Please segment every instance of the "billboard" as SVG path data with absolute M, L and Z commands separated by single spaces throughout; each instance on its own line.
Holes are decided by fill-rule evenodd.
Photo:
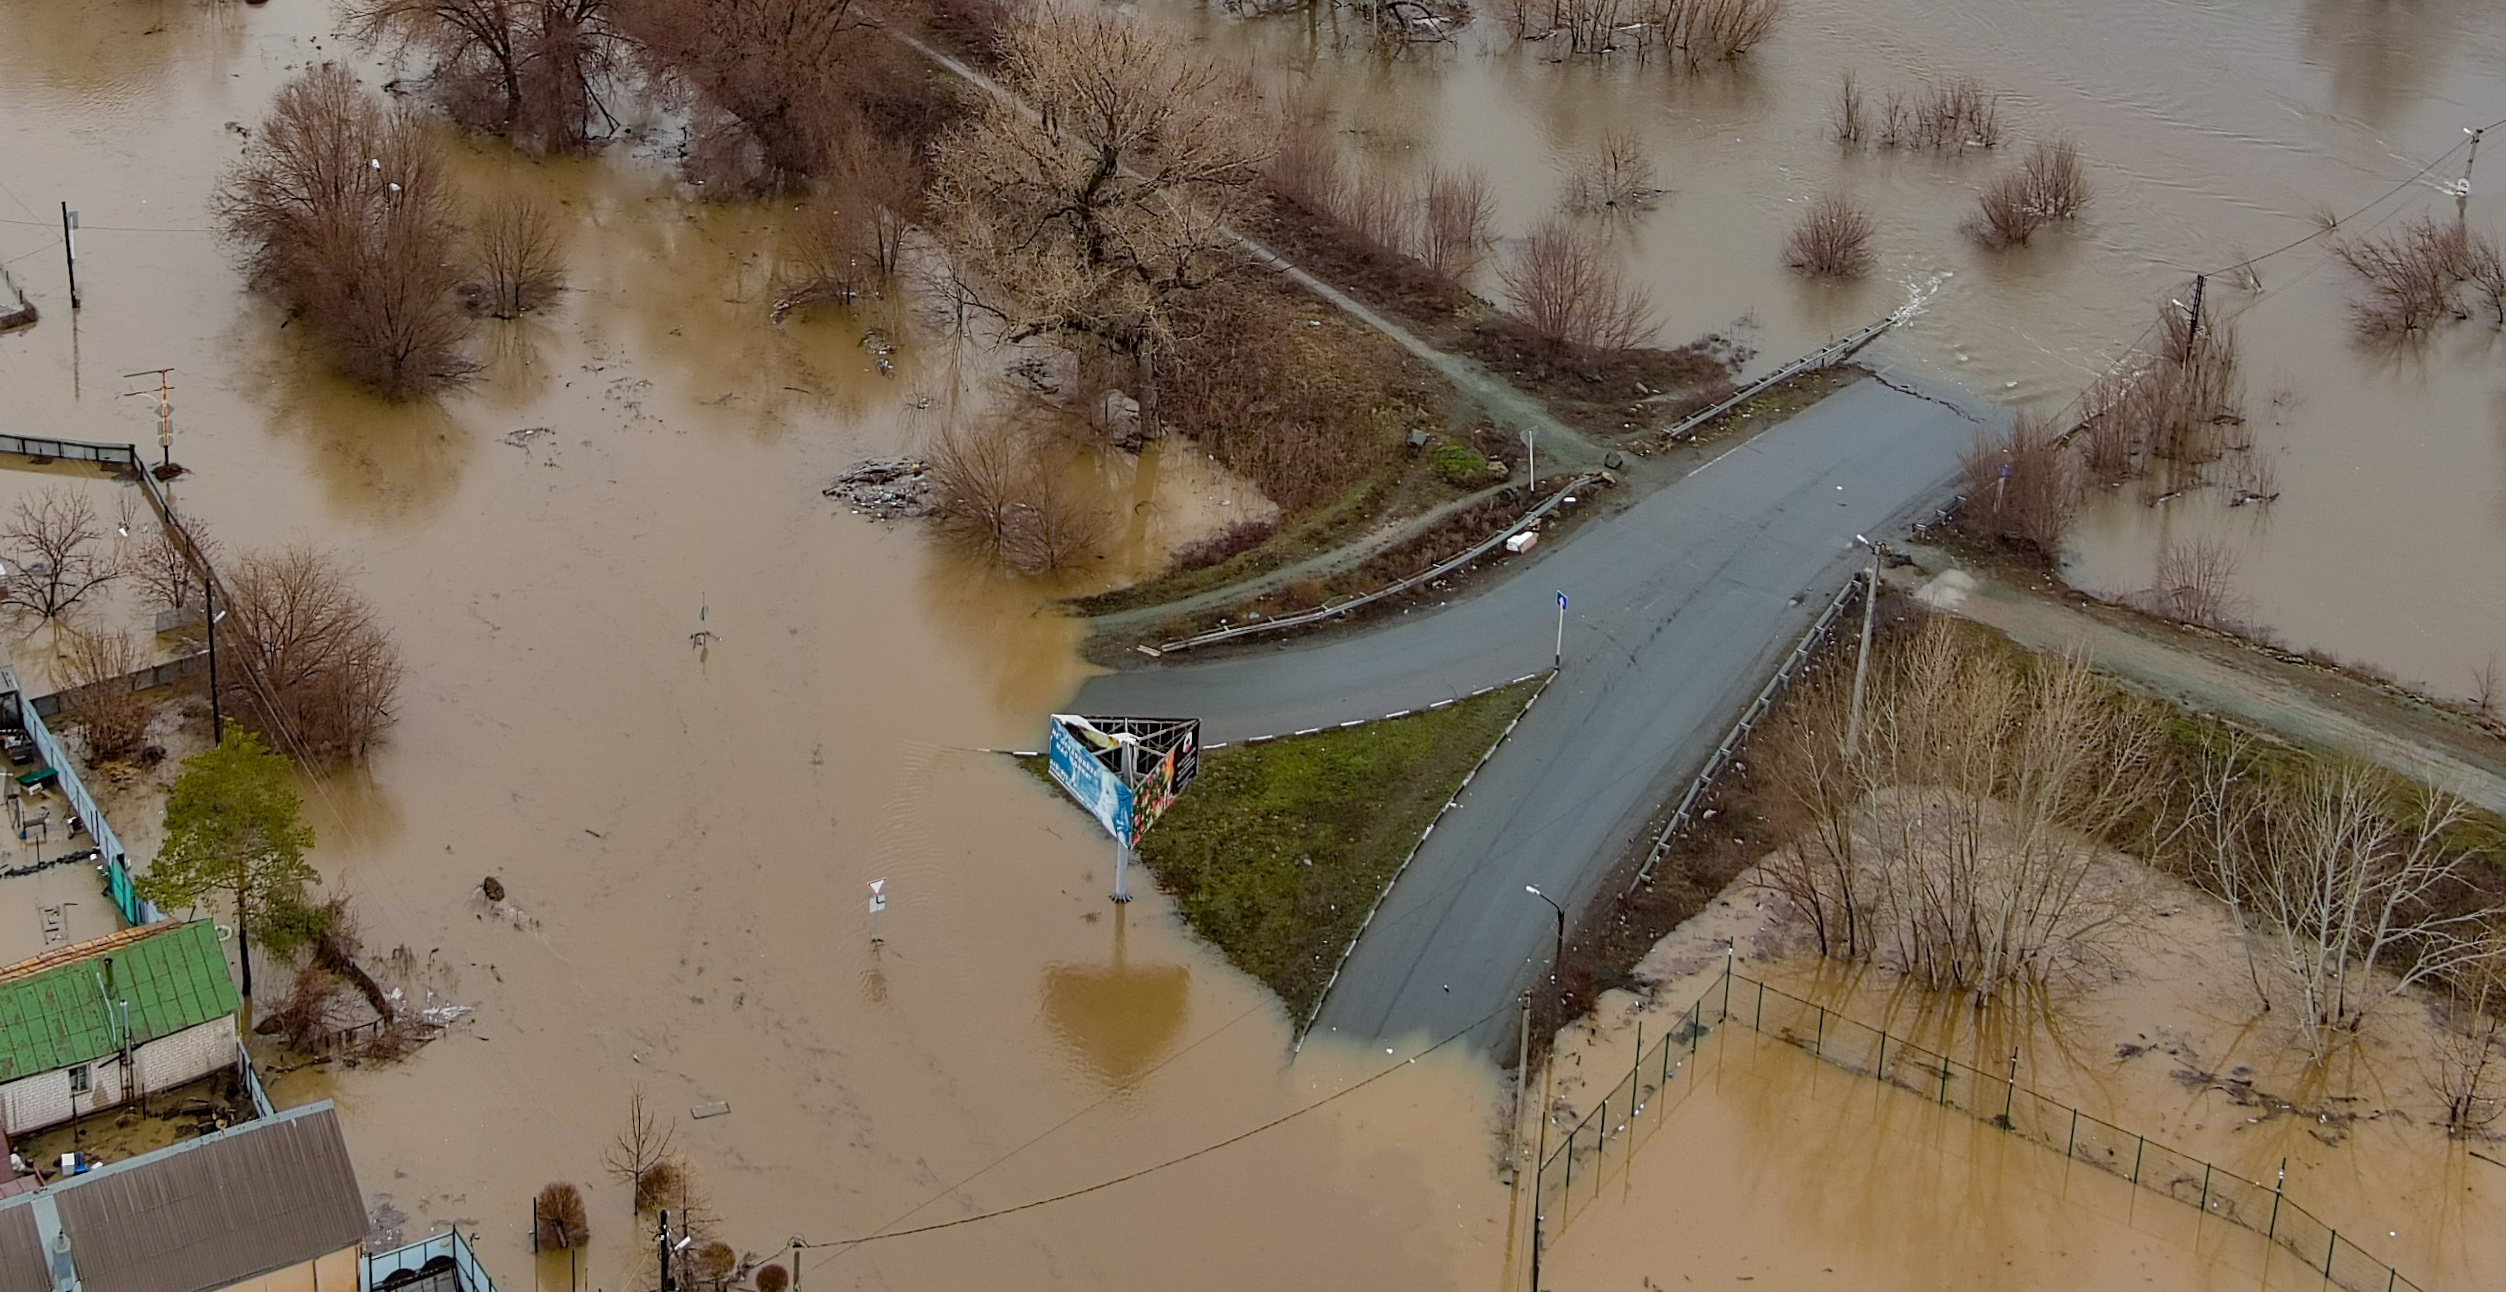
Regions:
M 1174 802 L 1198 772 L 1199 724 L 1197 719 L 1093 717 L 1057 713 L 1049 722 L 1048 761 L 1053 778 L 1117 840 L 1135 847 L 1140 837 Z M 1129 776 L 1123 775 L 1123 746 L 1136 745 Z

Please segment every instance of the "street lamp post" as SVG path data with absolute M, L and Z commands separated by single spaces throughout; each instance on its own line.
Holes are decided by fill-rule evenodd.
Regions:
M 1566 935 L 1566 913 L 1560 905 L 1535 886 L 1526 885 L 1526 891 L 1551 906 L 1555 913 L 1556 933 L 1550 976 L 1552 989 L 1561 989 L 1562 960 Z
M 1881 545 L 1865 536 L 1857 534 L 1854 541 L 1870 550 L 1870 566 L 1863 590 L 1863 612 L 1845 744 L 1848 756 L 1858 753 L 1859 733 L 1862 725 L 1867 669 L 1873 634 L 1873 623 L 1878 587 Z

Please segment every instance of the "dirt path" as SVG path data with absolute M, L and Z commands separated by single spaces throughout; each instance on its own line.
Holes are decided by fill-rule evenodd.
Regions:
M 1087 620 L 1092 632 L 1120 632 L 1250 600 L 1301 579 L 1323 577 L 1357 565 L 1429 531 L 1453 513 L 1489 500 L 1508 486 L 1500 484 L 1438 505 L 1425 511 L 1382 524 L 1353 541 L 1269 572 L 1184 598 L 1106 614 Z
M 2199 633 L 2172 629 L 2121 612 L 2078 606 L 1977 575 L 1936 549 L 1908 547 L 1918 566 L 1892 572 L 1892 580 L 1933 606 L 1995 629 L 2034 649 L 2084 649 L 2097 667 L 2167 699 L 2308 745 L 2349 755 L 2452 793 L 2491 813 L 2506 816 L 2506 744 L 2449 714 L 2354 679 Z

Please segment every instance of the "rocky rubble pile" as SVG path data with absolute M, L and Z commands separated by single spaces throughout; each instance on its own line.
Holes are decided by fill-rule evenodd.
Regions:
M 821 493 L 840 500 L 856 512 L 882 520 L 929 515 L 938 503 L 930 485 L 928 464 L 916 458 L 873 458 L 858 462 L 839 475 Z

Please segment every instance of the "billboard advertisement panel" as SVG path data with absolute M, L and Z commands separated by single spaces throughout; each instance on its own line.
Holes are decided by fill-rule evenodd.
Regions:
M 1127 845 L 1135 841 L 1132 792 L 1101 760 L 1088 736 L 1098 735 L 1086 721 L 1069 715 L 1054 715 L 1049 724 L 1048 762 L 1051 775 L 1084 809 L 1088 810 L 1113 837 Z

